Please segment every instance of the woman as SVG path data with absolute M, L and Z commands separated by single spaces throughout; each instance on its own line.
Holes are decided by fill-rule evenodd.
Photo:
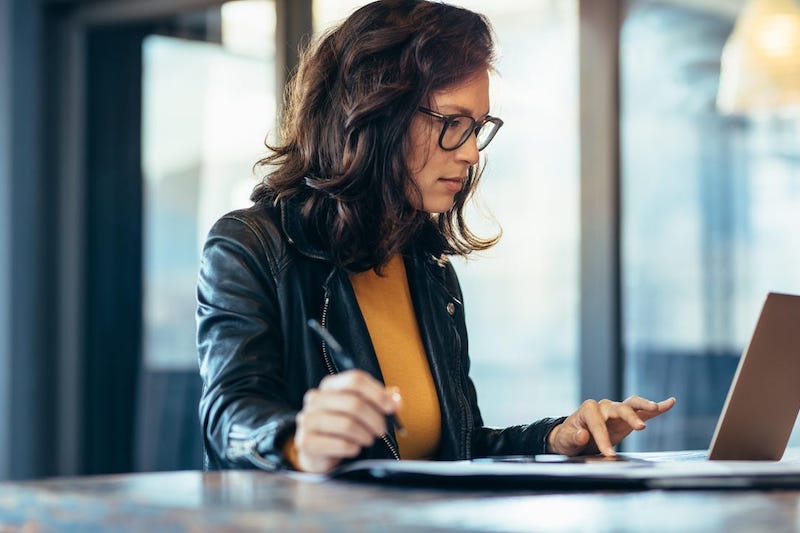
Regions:
M 262 163 L 270 172 L 253 193 L 254 206 L 223 216 L 211 230 L 204 251 L 198 286 L 198 350 L 204 389 L 200 410 L 209 468 L 256 466 L 269 469 L 289 468 L 322 473 L 351 458 L 419 458 L 452 460 L 491 455 L 545 453 L 614 455 L 613 445 L 633 430 L 644 429 L 644 421 L 671 408 L 673 399 L 657 403 L 634 397 L 623 402 L 587 401 L 572 416 L 502 429 L 484 428 L 469 371 L 468 347 L 460 286 L 447 257 L 489 248 L 497 239 L 482 239 L 471 232 L 464 221 L 464 205 L 477 186 L 479 155 L 503 123 L 490 115 L 489 77 L 494 51 L 489 21 L 467 10 L 423 0 L 382 0 L 362 7 L 305 53 L 289 94 L 282 141 Z M 316 339 L 306 326 L 308 319 L 316 319 L 353 355 L 355 370 L 338 369 L 328 346 Z M 395 432 L 385 417 L 398 413 L 407 431 Z

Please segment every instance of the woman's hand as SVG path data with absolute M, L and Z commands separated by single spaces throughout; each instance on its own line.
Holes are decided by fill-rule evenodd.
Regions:
M 311 389 L 304 395 L 304 406 L 296 417 L 297 427 L 294 438 L 294 444 L 299 468 L 305 472 L 324 473 L 335 467 L 342 459 L 357 456 L 362 448 L 370 446 L 377 437 L 387 432 L 386 415 L 396 412 L 402 402 L 396 389 L 388 389 L 366 372 L 359 370 L 352 370 L 325 377 L 317 389 Z
M 645 421 L 661 414 L 672 408 L 676 398 L 670 398 L 657 403 L 634 395 L 623 402 L 615 402 L 605 399 L 600 401 L 590 400 L 585 401 L 576 412 L 571 415 L 562 423 L 552 429 L 547 439 L 548 452 L 571 456 L 600 453 L 606 456 L 614 456 L 616 453 L 613 447 L 634 430 L 638 431 L 645 429 Z

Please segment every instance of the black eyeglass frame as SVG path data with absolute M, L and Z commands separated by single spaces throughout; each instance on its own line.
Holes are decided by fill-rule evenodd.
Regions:
M 440 148 L 445 151 L 453 151 L 459 148 L 469 139 L 470 135 L 479 133 L 481 129 L 488 123 L 492 123 L 496 126 L 491 135 L 484 141 L 483 145 L 477 146 L 479 152 L 490 144 L 497 132 L 504 123 L 502 119 L 488 115 L 480 120 L 475 120 L 472 116 L 464 114 L 457 114 L 445 115 L 432 110 L 423 106 L 419 106 L 418 111 L 443 121 L 443 126 L 438 141 Z M 458 119 L 464 118 L 472 122 L 472 126 L 466 129 L 462 137 L 456 145 L 451 147 L 445 147 L 443 141 L 448 128 Z

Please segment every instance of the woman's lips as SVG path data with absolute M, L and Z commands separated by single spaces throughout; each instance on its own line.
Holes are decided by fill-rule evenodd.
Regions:
M 440 178 L 440 181 L 444 183 L 445 187 L 452 193 L 456 193 L 462 190 L 464 183 L 464 178 Z

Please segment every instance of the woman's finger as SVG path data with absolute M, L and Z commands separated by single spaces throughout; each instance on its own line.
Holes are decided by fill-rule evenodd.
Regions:
M 298 434 L 302 432 L 301 444 L 305 450 L 316 450 L 315 446 L 309 448 L 308 444 L 313 442 L 316 437 L 334 438 L 352 443 L 360 448 L 370 446 L 374 441 L 376 435 L 371 432 L 355 419 L 349 416 L 333 413 L 325 413 L 303 412 L 298 417 Z
M 636 410 L 648 412 L 658 412 L 658 405 L 656 402 L 637 396 L 633 396 L 628 398 L 621 403 L 627 405 Z
M 324 473 L 336 466 L 342 459 L 354 457 L 360 453 L 361 447 L 351 442 L 339 438 L 322 435 L 310 435 L 299 429 L 295 435 L 294 443 L 299 465 L 302 471 L 316 473 Z
M 591 400 L 587 400 L 582 404 L 577 413 L 582 427 L 588 430 L 599 452 L 607 456 L 612 456 L 616 455 L 611 442 L 606 422 L 606 418 L 598 402 Z
M 631 406 L 624 403 L 612 402 L 606 413 L 606 421 L 615 418 L 623 421 L 634 430 L 641 430 L 646 427 L 644 422 L 637 413 Z
M 357 423 L 371 438 L 386 433 L 386 418 L 384 413 L 376 409 L 374 405 L 359 395 L 348 391 L 318 391 L 311 400 L 306 401 L 303 411 L 309 417 L 313 416 L 325 423 L 326 427 L 340 422 L 344 427 L 343 431 L 349 431 Z M 324 429 L 330 433 L 331 429 Z
M 321 381 L 319 389 L 323 391 L 347 391 L 358 395 L 373 405 L 376 410 L 385 414 L 394 413 L 399 407 L 400 399 L 396 392 L 388 390 L 383 384 L 362 370 L 350 370 L 326 377 Z
M 660 415 L 671 409 L 674 405 L 676 400 L 675 400 L 674 396 L 659 402 L 654 402 L 655 410 L 638 410 L 637 413 L 642 420 L 648 420 Z

